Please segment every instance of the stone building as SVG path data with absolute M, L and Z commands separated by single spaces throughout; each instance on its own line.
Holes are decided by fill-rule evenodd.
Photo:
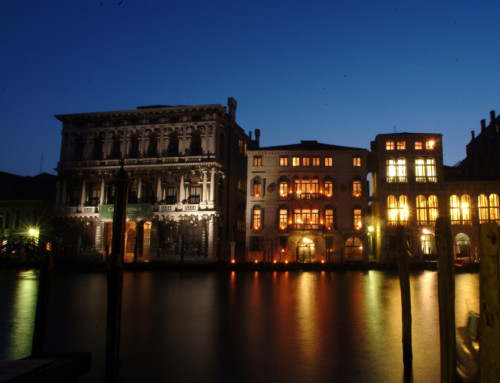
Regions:
M 368 213 L 367 150 L 363 149 L 325 144 L 314 141 L 302 141 L 298 144 L 260 148 L 248 151 L 248 181 L 246 223 L 246 242 L 248 249 L 246 262 L 301 262 L 342 263 L 346 261 L 367 261 L 370 253 L 369 238 L 364 216 Z
M 495 165 L 493 152 L 499 153 L 498 138 L 498 119 L 492 118 L 492 122 L 487 132 L 482 120 L 482 133 L 489 137 L 472 137 L 472 142 L 467 147 L 467 158 L 455 167 L 443 166 L 443 157 L 442 136 L 438 134 L 410 133 L 380 134 L 371 145 L 370 162 L 370 171 L 372 175 L 372 223 L 375 246 L 375 260 L 391 263 L 396 262 L 396 228 L 399 224 L 405 227 L 413 262 L 436 258 L 435 231 L 435 220 L 441 216 L 450 216 L 455 258 L 474 261 L 479 259 L 479 224 L 487 222 L 500 222 L 499 198 L 500 190 L 500 168 Z
M 86 256 L 103 259 L 111 243 L 114 191 L 113 178 L 119 169 L 122 160 L 131 181 L 127 212 L 125 261 L 213 262 L 226 259 L 244 249 L 245 234 L 244 229 L 246 150 L 252 143 L 251 139 L 236 123 L 236 100 L 228 98 L 228 108 L 218 104 L 187 106 L 161 106 L 140 107 L 133 110 L 57 115 L 57 119 L 62 122 L 62 142 L 60 160 L 58 167 L 58 183 L 55 212 L 58 219 L 58 252 L 69 257 Z

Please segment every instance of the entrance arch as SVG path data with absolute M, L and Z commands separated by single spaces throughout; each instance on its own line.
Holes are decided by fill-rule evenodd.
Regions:
M 363 245 L 361 241 L 358 237 L 352 237 L 348 238 L 345 244 L 345 259 L 348 261 L 362 261 L 363 259 Z
M 469 258 L 471 253 L 470 250 L 470 240 L 468 236 L 464 233 L 460 233 L 455 236 L 456 251 L 456 257 L 459 258 Z
M 297 262 L 306 263 L 310 263 L 314 261 L 315 255 L 315 246 L 314 241 L 304 236 L 298 243 L 296 253 L 296 258 Z

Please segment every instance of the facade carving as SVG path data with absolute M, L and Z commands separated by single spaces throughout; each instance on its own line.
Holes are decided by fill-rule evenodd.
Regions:
M 56 197 L 55 213 L 58 218 L 60 235 L 58 245 L 62 252 L 76 256 L 104 257 L 110 251 L 114 194 L 113 178 L 119 169 L 122 161 L 131 181 L 129 191 L 126 236 L 126 261 L 180 261 L 211 262 L 227 259 L 231 251 L 244 251 L 244 231 L 235 229 L 244 219 L 244 194 L 239 190 L 246 173 L 246 148 L 253 143 L 250 138 L 235 122 L 236 101 L 230 97 L 228 109 L 220 105 L 180 106 L 176 107 L 156 106 L 127 111 L 63 115 L 55 116 L 63 123 L 61 157 L 57 171 L 59 180 Z

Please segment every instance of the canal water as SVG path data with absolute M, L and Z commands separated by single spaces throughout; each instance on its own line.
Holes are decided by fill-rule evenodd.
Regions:
M 400 287 L 397 273 L 380 271 L 198 272 L 125 272 L 124 277 L 120 378 L 123 382 L 403 382 Z M 100 382 L 104 380 L 106 289 L 106 274 L 55 273 L 52 285 L 46 351 L 90 351 L 92 355 L 92 371 L 80 379 L 81 382 Z M 0 272 L 0 359 L 16 359 L 30 354 L 38 279 L 33 272 Z M 412 272 L 411 287 L 413 330 L 413 382 L 431 383 L 440 381 L 440 365 L 437 273 L 430 271 Z M 479 309 L 479 274 L 456 274 L 456 321 L 460 325 L 465 323 L 468 311 Z

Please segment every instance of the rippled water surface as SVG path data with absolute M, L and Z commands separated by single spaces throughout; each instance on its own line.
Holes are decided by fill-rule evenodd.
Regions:
M 402 382 L 401 304 L 398 274 L 379 271 L 325 271 L 261 272 L 127 272 L 124 276 L 121 351 L 121 382 L 132 382 Z M 52 285 L 46 351 L 92 351 L 92 372 L 82 378 L 82 383 L 103 381 L 104 369 L 106 293 L 106 276 L 102 274 L 71 274 L 55 273 Z M 411 274 L 413 334 L 413 382 L 439 382 L 440 363 L 437 290 L 437 272 L 424 271 Z M 0 315 L 0 355 L 1 359 L 22 357 L 30 354 L 37 285 L 36 273 L 0 273 L 2 311 Z M 456 279 L 456 318 L 458 326 L 465 323 L 467 312 L 479 308 L 479 279 L 477 274 L 457 274 Z

